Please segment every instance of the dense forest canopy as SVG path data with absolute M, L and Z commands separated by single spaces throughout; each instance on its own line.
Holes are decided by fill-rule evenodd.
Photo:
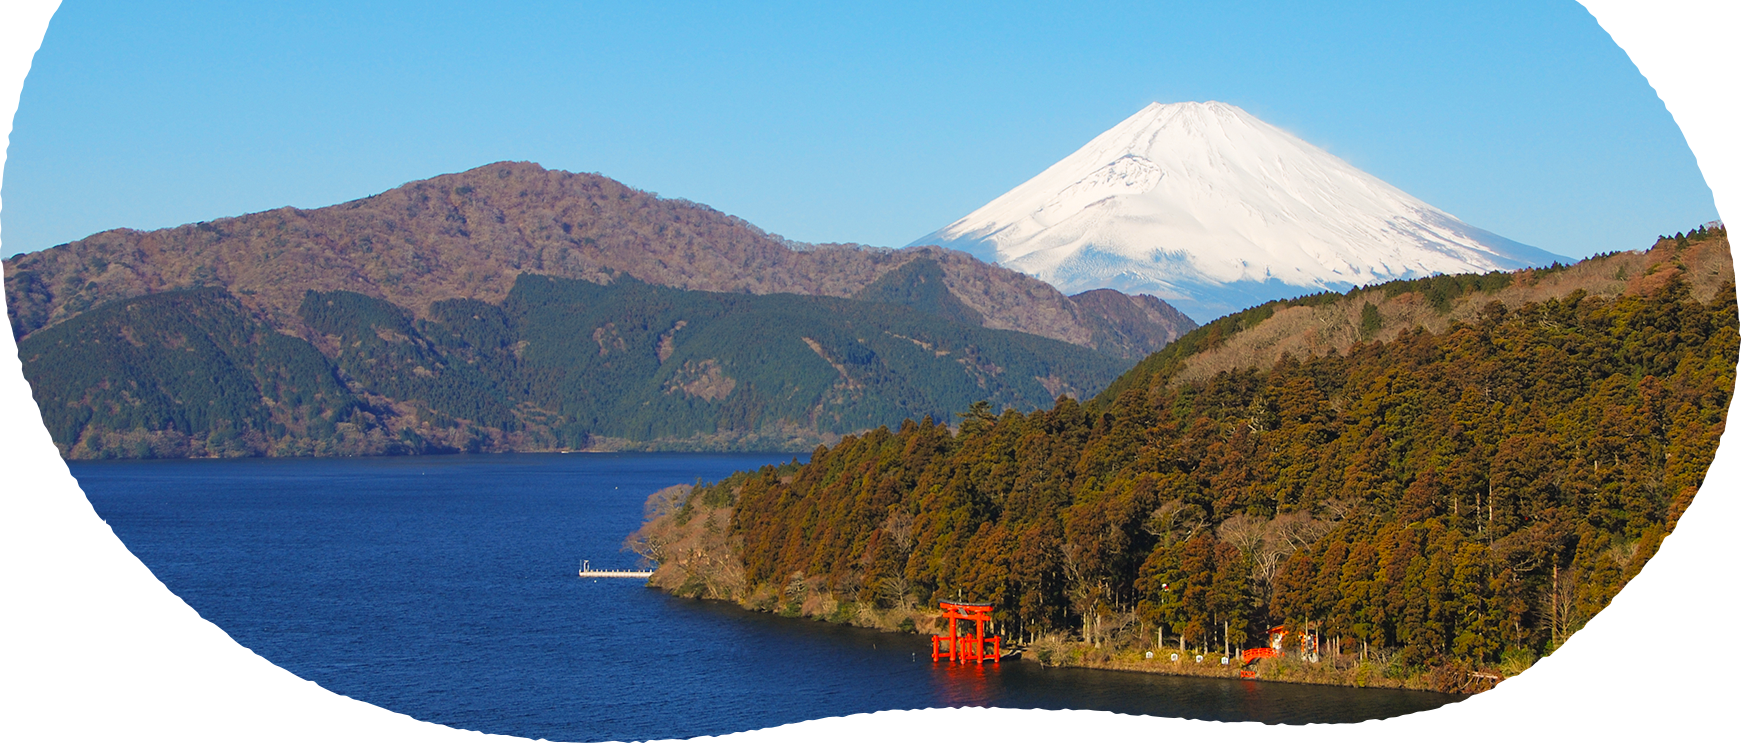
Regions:
M 1718 444 L 1734 383 L 1738 335 L 1733 274 L 1704 300 L 1691 292 L 1681 251 L 1704 242 L 1727 250 L 1726 233 L 1704 229 L 1659 243 L 1651 279 L 1605 298 L 1580 290 L 1511 306 L 1489 297 L 1505 283 L 1494 279 L 1430 281 L 1402 292 L 1438 291 L 1476 309 L 1436 331 L 1394 328 L 1387 339 L 1187 380 L 1178 376 L 1193 348 L 1202 353 L 1256 322 L 1212 323 L 1181 340 L 1186 353 L 1159 353 L 1087 405 L 1068 398 L 1029 414 L 975 405 L 957 432 L 930 419 L 872 432 L 815 451 L 806 465 L 744 474 L 691 496 L 670 523 L 715 510 L 726 512 L 742 572 L 737 592 L 770 600 L 807 590 L 878 607 L 958 598 L 996 603 L 998 619 L 1014 637 L 1066 631 L 1096 645 L 1154 641 L 1158 633 L 1201 649 L 1250 647 L 1276 625 L 1311 626 L 1337 651 L 1386 653 L 1404 667 L 1479 668 L 1550 652 L 1608 602 L 1654 552 L 1696 492 Z M 676 543 L 656 522 L 636 537 L 645 552 Z M 692 555 L 665 548 L 661 556 L 680 567 Z
M 606 284 L 524 273 L 501 303 L 459 298 L 434 303 L 423 318 L 386 300 L 350 291 L 306 291 L 296 315 L 310 341 L 277 332 L 233 295 L 214 287 L 155 294 L 112 303 L 30 335 L 19 345 L 24 368 L 56 444 L 72 458 L 215 456 L 298 456 L 610 448 L 795 450 L 907 417 L 948 416 L 980 398 L 1026 410 L 1063 394 L 1092 395 L 1128 366 L 1127 361 L 1055 340 L 960 322 L 907 304 L 791 294 L 755 295 L 689 291 L 650 285 L 625 276 Z M 953 297 L 943 290 L 924 298 L 935 304 Z

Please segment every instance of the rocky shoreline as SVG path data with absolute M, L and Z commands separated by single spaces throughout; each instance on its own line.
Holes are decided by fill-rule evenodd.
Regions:
M 826 590 L 820 579 L 795 576 L 785 587 L 748 586 L 730 531 L 732 507 L 708 500 L 723 495 L 726 488 L 703 489 L 692 504 L 692 486 L 682 484 L 661 490 L 647 500 L 648 523 L 625 541 L 626 546 L 658 565 L 647 585 L 679 597 L 730 602 L 746 610 L 873 629 L 889 633 L 928 634 L 940 628 L 940 613 L 905 602 L 883 607 L 841 599 Z M 1448 668 L 1410 668 L 1395 662 L 1392 655 L 1375 653 L 1364 659 L 1356 652 L 1313 662 L 1289 655 L 1258 660 L 1246 667 L 1234 656 L 1223 666 L 1220 653 L 1203 653 L 1199 663 L 1196 650 L 1130 646 L 1112 649 L 1049 633 L 1020 645 L 1012 641 L 1007 647 L 1021 650 L 1020 660 L 1044 665 L 1198 677 L 1238 679 L 1242 670 L 1251 670 L 1254 680 L 1367 688 L 1389 688 L 1464 694 L 1481 692 L 1532 664 L 1533 658 L 1517 658 L 1496 669 Z
M 1202 654 L 1191 650 L 1181 653 L 1177 648 L 1104 650 L 1087 643 L 1076 643 L 1052 637 L 1044 638 L 1025 648 L 1021 658 L 1050 666 L 1070 667 L 1210 678 L 1239 679 L 1243 670 L 1253 671 L 1252 680 L 1363 688 L 1403 689 L 1468 695 L 1491 689 L 1510 674 L 1463 669 L 1410 669 L 1389 662 L 1389 658 L 1361 660 L 1357 654 L 1334 658 L 1321 657 L 1316 663 L 1291 654 L 1257 660 L 1247 667 L 1236 654 L 1223 666 L 1221 653 Z

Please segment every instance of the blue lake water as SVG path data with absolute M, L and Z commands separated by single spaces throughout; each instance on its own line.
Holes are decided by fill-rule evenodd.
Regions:
M 780 454 L 549 454 L 309 460 L 167 461 L 72 463 L 71 468 L 99 514 L 161 581 L 202 615 L 261 656 L 332 691 L 422 719 L 461 728 L 553 740 L 631 740 L 712 735 L 858 712 L 950 706 L 1081 709 L 1214 720 L 1282 723 L 1351 722 L 1432 709 L 1458 698 L 1430 693 L 1199 679 L 1076 669 L 1046 669 L 1025 661 L 978 669 L 932 665 L 927 640 L 744 611 L 730 605 L 673 598 L 633 580 L 584 580 L 575 576 L 581 558 L 600 568 L 633 566 L 620 542 L 640 524 L 645 497 L 659 488 L 792 459 Z

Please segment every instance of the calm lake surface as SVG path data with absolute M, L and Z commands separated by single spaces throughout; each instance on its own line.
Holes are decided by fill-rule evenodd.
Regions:
M 1427 693 L 1185 678 L 1075 669 L 1044 669 L 1025 661 L 977 669 L 931 664 L 928 640 L 742 611 L 733 606 L 673 598 L 633 580 L 584 580 L 575 576 L 581 558 L 600 568 L 631 567 L 635 556 L 619 550 L 623 537 L 639 526 L 645 497 L 658 488 L 790 460 L 792 455 L 548 454 L 317 460 L 150 461 L 70 464 L 93 505 L 125 543 L 169 588 L 240 643 L 276 664 L 335 692 L 429 721 L 485 732 L 572 741 L 679 738 L 763 728 L 808 719 L 880 710 L 959 706 L 1102 710 L 1132 714 L 1271 723 L 1351 722 L 1432 709 L 1459 698 Z

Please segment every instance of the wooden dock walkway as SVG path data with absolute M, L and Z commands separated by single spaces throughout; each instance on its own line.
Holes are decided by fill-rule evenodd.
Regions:
M 637 578 L 644 579 L 649 578 L 653 575 L 653 571 L 609 570 L 599 570 L 591 569 L 589 561 L 583 559 L 579 572 L 579 577 L 584 578 Z

